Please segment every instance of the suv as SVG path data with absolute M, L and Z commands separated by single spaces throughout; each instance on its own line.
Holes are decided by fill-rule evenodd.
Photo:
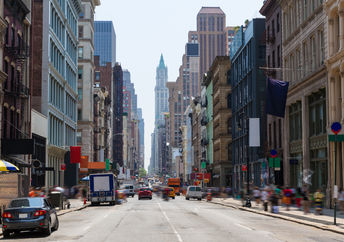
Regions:
M 127 184 L 125 186 L 124 184 L 125 193 L 127 197 L 132 196 L 133 198 L 135 194 L 134 185 L 128 184 Z
M 188 199 L 193 198 L 200 200 L 202 199 L 203 191 L 202 193 L 201 187 L 197 186 L 189 186 L 187 189 L 186 196 L 186 200 L 190 200 Z

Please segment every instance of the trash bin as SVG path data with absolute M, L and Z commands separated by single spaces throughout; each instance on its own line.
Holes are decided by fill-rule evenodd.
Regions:
M 52 206 L 56 208 L 58 207 L 61 211 L 63 208 L 63 193 L 55 191 L 54 191 L 50 193 L 49 192 L 48 199 L 49 201 Z

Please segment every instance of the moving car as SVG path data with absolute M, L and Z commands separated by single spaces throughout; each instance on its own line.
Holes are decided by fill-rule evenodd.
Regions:
M 139 192 L 138 193 L 138 200 L 142 199 L 143 198 L 147 198 L 152 199 L 152 190 L 151 192 L 150 188 L 140 188 Z
M 187 189 L 186 196 L 186 200 L 190 200 L 188 199 L 193 198 L 200 200 L 202 199 L 203 191 L 202 193 L 201 187 L 197 186 L 189 186 Z
M 123 185 L 123 186 L 126 192 L 126 196 L 128 197 L 130 196 L 134 197 L 135 194 L 134 185 L 128 184 L 127 184 Z
M 55 208 L 52 207 L 48 200 L 42 197 L 25 197 L 23 198 L 18 198 L 11 201 L 7 209 L 5 209 L 2 215 L 3 221 L 3 237 L 8 238 L 12 232 L 18 232 L 28 230 L 40 230 L 47 235 L 51 234 L 52 230 L 57 230 L 59 226 L 59 223 Z

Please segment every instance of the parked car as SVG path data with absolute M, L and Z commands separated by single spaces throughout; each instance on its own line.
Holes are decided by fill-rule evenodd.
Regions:
M 143 198 L 147 198 L 152 199 L 152 191 L 148 188 L 140 188 L 139 192 L 138 193 L 138 200 L 141 200 Z
M 132 196 L 130 197 L 134 197 L 135 193 L 134 185 L 128 184 L 124 185 L 123 186 L 123 190 L 124 188 L 127 197 Z
M 201 187 L 197 186 L 189 186 L 187 189 L 186 196 L 186 200 L 190 200 L 188 199 L 193 198 L 200 200 L 202 199 L 203 191 L 202 193 Z
M 3 221 L 3 237 L 8 238 L 12 232 L 18 232 L 28 230 L 35 230 L 37 229 L 43 232 L 47 235 L 51 234 L 52 230 L 57 230 L 59 226 L 59 223 L 55 208 L 51 206 L 48 200 L 42 197 L 26 197 L 24 198 L 18 198 L 11 201 L 7 209 L 5 209 L 2 215 Z

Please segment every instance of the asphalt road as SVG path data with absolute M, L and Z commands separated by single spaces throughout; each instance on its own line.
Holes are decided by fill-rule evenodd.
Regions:
M 64 215 L 60 217 L 60 229 L 48 237 L 43 236 L 38 233 L 30 233 L 26 232 L 14 235 L 8 240 L 3 239 L 0 241 L 12 241 L 16 240 L 29 241 L 93 241 L 164 242 L 182 242 L 195 241 L 200 242 L 207 241 L 211 242 L 230 241 L 251 241 L 255 242 L 262 241 L 266 242 L 273 241 L 339 241 L 344 242 L 344 235 L 333 233 L 286 221 L 217 205 L 193 200 L 187 201 L 182 197 L 178 197 L 174 200 L 167 202 L 155 197 L 151 200 L 138 200 L 136 195 L 134 198 L 129 198 L 126 204 L 115 206 L 105 206 L 91 207 Z

